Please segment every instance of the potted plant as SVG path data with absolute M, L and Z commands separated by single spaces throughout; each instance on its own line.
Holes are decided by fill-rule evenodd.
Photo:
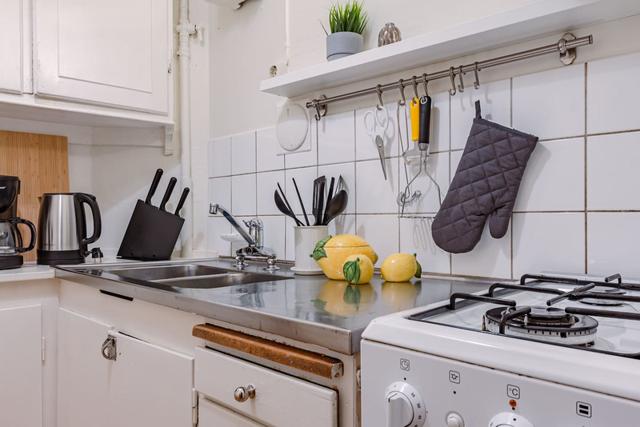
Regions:
M 338 4 L 334 4 L 330 7 L 329 16 L 329 23 L 331 34 L 327 34 L 327 40 L 326 44 L 327 54 L 327 58 L 329 61 L 344 57 L 359 52 L 363 50 L 363 33 L 366 27 L 368 20 L 367 15 L 363 8 L 362 3 L 357 0 L 348 0 L 344 5 Z

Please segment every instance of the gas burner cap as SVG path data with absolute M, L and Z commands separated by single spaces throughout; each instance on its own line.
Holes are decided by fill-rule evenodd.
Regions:
M 597 320 L 590 316 L 569 314 L 560 308 L 552 307 L 531 307 L 531 313 L 520 315 L 506 322 L 505 335 L 538 340 L 548 342 L 572 345 L 588 345 L 594 342 L 598 324 Z M 487 311 L 484 316 L 484 329 L 493 333 L 500 333 L 500 323 L 504 315 L 524 307 L 507 308 L 503 307 L 496 307 Z
M 625 303 L 622 301 L 610 300 L 594 297 L 596 298 L 584 298 L 579 300 L 579 302 L 584 304 L 598 306 L 606 306 L 610 307 L 615 306 L 621 306 Z M 610 295 L 624 295 L 627 293 L 625 290 L 617 288 L 609 288 L 598 292 L 598 293 Z

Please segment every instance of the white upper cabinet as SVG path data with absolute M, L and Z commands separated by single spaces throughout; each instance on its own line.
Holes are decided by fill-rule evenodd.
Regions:
M 31 36 L 30 11 L 31 5 L 30 0 L 3 0 L 0 20 L 0 92 L 21 93 L 31 91 Z
M 35 91 L 39 95 L 92 104 L 154 113 L 167 114 L 169 110 L 170 67 L 172 55 L 172 9 L 170 0 L 35 0 L 34 67 Z

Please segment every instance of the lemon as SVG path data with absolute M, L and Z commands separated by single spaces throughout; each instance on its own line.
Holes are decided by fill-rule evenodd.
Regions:
M 327 277 L 334 280 L 344 280 L 343 266 L 345 261 L 350 255 L 359 254 L 363 255 L 369 258 L 374 265 L 377 262 L 378 256 L 370 245 L 363 239 L 356 235 L 344 234 L 334 236 L 330 236 L 317 242 L 314 250 L 311 255 L 316 261 Z
M 373 263 L 366 255 L 360 254 L 355 254 L 347 257 L 343 265 L 343 273 L 346 281 L 352 284 L 362 284 L 369 283 L 373 277 L 374 269 Z
M 384 280 L 390 282 L 404 282 L 408 281 L 413 277 L 420 277 L 422 273 L 422 269 L 416 258 L 415 254 L 403 253 L 395 253 L 387 257 L 381 265 L 381 275 Z

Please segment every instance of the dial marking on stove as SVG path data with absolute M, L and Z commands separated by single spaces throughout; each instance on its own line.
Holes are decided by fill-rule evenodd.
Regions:
M 461 376 L 459 372 L 457 371 L 450 370 L 449 373 L 449 380 L 451 383 L 460 384 L 461 380 Z
M 516 399 L 516 400 L 520 399 L 520 388 L 517 386 L 508 383 L 507 388 L 507 396 L 510 398 Z

